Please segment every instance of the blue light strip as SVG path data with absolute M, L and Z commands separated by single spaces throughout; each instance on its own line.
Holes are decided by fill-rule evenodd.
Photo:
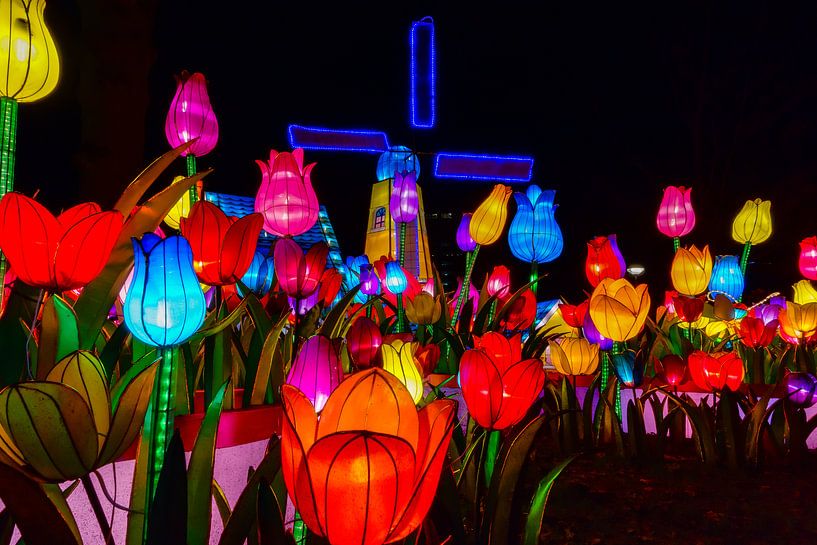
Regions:
M 413 128 L 433 128 L 436 121 L 436 66 L 435 29 L 433 19 L 429 17 L 425 17 L 419 21 L 412 22 L 410 33 L 410 122 Z
M 390 147 L 387 136 L 384 132 L 361 130 L 345 130 L 303 126 L 293 124 L 288 127 L 290 147 L 317 150 L 325 150 L 376 153 L 386 152 Z
M 510 182 L 530 182 L 534 161 L 533 157 L 500 156 L 454 153 L 439 153 L 435 156 L 434 167 L 434 177 L 468 180 L 503 181 Z

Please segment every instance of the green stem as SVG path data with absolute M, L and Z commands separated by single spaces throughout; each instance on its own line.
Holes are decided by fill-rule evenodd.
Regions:
M 403 298 L 403 294 L 397 294 L 397 314 L 396 333 L 402 333 L 404 329 L 404 317 Z
M 461 288 L 460 294 L 455 307 L 451 320 L 450 325 L 452 329 L 455 329 L 459 318 L 460 311 L 468 296 L 470 291 L 470 280 L 473 268 L 480 246 L 478 243 L 473 252 L 466 256 L 466 265 L 465 274 Z
M 147 528 L 150 508 L 164 461 L 166 451 L 173 433 L 174 425 L 175 402 L 176 384 L 175 385 L 177 360 L 175 348 L 170 347 L 162 347 L 160 360 L 155 384 L 151 395 L 150 408 L 144 432 L 149 433 L 149 455 L 146 486 L 145 519 L 144 527 Z
M 677 253 L 680 247 L 680 237 L 673 237 L 673 243 L 674 253 Z
M 616 386 L 615 407 L 615 411 L 620 421 L 622 417 L 621 396 L 620 392 L 621 388 L 620 381 Z M 614 341 L 612 349 L 612 354 L 617 355 L 623 354 L 625 350 L 625 346 L 623 342 Z
M 186 156 L 186 161 L 187 177 L 193 176 L 197 171 L 196 156 L 191 153 Z M 191 207 L 198 200 L 197 185 L 198 184 L 194 184 L 189 190 L 190 201 Z
M 531 261 L 531 269 L 530 282 L 532 282 L 531 289 L 533 293 L 535 299 L 537 298 L 538 288 L 538 265 L 539 265 L 537 261 Z M 534 319 L 530 327 L 529 338 L 533 338 L 535 331 L 537 323 L 536 322 L 536 313 Z
M 749 256 L 751 248 L 751 242 L 746 242 L 744 245 L 741 257 L 740 265 L 741 269 L 744 279 L 744 291 L 746 286 L 746 272 L 747 272 Z M 742 299 L 743 293 L 737 298 L 739 303 Z
M 293 538 L 296 544 L 297 545 L 302 545 L 306 543 L 307 535 L 307 530 L 305 525 L 298 511 L 296 509 L 295 516 L 293 526 Z
M 501 433 L 496 430 L 488 431 L 488 442 L 484 462 L 484 474 L 486 486 L 490 486 L 499 449 L 501 442 Z
M 610 357 L 608 351 L 604 350 L 602 353 L 602 362 L 600 380 L 600 386 L 602 394 L 606 389 L 609 383 L 609 379 L 611 370 L 611 366 Z
M 18 104 L 16 100 L 8 97 L 0 97 L 0 198 L 14 189 L 14 173 L 16 146 L 16 135 Z M 3 302 L 5 277 L 8 267 L 7 261 L 4 255 L 0 252 L 0 309 Z
M 399 263 L 401 267 L 405 266 L 406 241 L 407 227 L 406 223 L 401 222 L 399 225 Z

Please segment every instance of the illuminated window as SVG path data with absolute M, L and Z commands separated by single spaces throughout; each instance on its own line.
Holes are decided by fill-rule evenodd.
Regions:
M 385 229 L 386 211 L 385 207 L 379 207 L 375 212 L 373 220 L 372 229 L 373 231 L 377 231 Z

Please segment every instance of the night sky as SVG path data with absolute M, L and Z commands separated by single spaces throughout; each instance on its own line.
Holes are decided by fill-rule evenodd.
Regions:
M 289 123 L 384 130 L 393 144 L 405 144 L 423 152 L 448 150 L 534 155 L 534 182 L 557 190 L 558 218 L 565 236 L 565 253 L 547 268 L 554 277 L 542 285 L 542 294 L 575 297 L 587 286 L 582 273 L 587 238 L 616 232 L 627 262 L 642 262 L 655 295 L 667 285 L 672 243 L 655 229 L 655 215 L 664 185 L 691 185 L 698 224 L 686 242 L 711 243 L 713 254 L 740 253 L 730 236 L 731 220 L 747 198 L 771 199 L 775 229 L 772 240 L 754 249 L 749 288 L 785 290 L 797 277 L 797 241 L 817 232 L 817 28 L 817 5 L 783 9 L 772 2 L 601 3 L 498 3 L 490 10 L 473 3 L 380 3 L 353 9 L 344 3 L 329 8 L 305 2 L 181 2 L 80 0 L 49 3 L 45 15 L 63 55 L 63 77 L 58 91 L 41 103 L 20 107 L 16 188 L 29 194 L 39 187 L 41 200 L 56 208 L 92 199 L 108 207 L 128 181 L 152 159 L 167 150 L 162 124 L 175 88 L 173 74 L 185 69 L 205 73 L 221 130 L 218 148 L 198 164 L 216 169 L 205 183 L 210 190 L 254 195 L 261 176 L 253 160 L 266 158 L 270 148 L 287 149 L 286 128 Z M 307 160 L 319 162 L 312 176 L 318 196 L 327 206 L 346 256 L 362 252 L 370 185 L 374 181 L 375 155 L 307 152 Z M 410 22 L 428 14 L 436 21 L 438 64 L 438 129 L 411 131 L 408 127 L 408 30 Z M 421 177 L 428 211 L 471 211 L 489 191 L 491 186 L 435 181 L 427 159 Z M 501 258 L 522 272 L 526 266 L 512 260 L 504 238 L 480 260 L 482 267 Z

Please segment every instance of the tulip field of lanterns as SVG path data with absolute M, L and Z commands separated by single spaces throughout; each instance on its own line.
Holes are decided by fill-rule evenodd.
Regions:
M 323 178 L 310 151 L 277 147 L 258 166 L 253 212 L 236 218 L 207 198 L 209 169 L 196 159 L 218 153 L 219 128 L 204 74 L 182 72 L 168 109 L 164 131 L 170 148 L 129 183 L 117 179 L 122 194 L 109 208 L 79 198 L 49 210 L 13 163 L 17 102 L 31 102 L 53 90 L 60 63 L 42 17 L 45 1 L 31 0 L 17 17 L 29 18 L 30 35 L 20 37 L 11 21 L 0 18 L 0 49 L 22 42 L 28 57 L 0 55 L 7 77 L 0 89 L 0 278 L 4 279 L 0 332 L 0 543 L 238 545 L 243 543 L 468 545 L 539 544 L 559 482 L 585 457 L 602 456 L 616 465 L 659 465 L 692 452 L 696 466 L 743 474 L 773 472 L 814 460 L 817 429 L 817 235 L 798 242 L 774 239 L 771 202 L 758 198 L 721 204 L 735 209 L 731 246 L 716 248 L 697 230 L 691 187 L 656 188 L 655 212 L 643 212 L 643 229 L 656 228 L 674 244 L 662 271 L 650 270 L 651 285 L 637 282 L 645 267 L 627 262 L 626 250 L 640 242 L 615 235 L 615 223 L 587 241 L 572 237 L 572 225 L 559 222 L 559 208 L 582 207 L 535 183 L 468 185 L 480 201 L 447 235 L 465 259 L 455 290 L 446 290 L 440 275 L 422 280 L 407 264 L 407 235 L 422 211 L 418 191 L 420 157 L 394 165 L 384 153 L 377 177 L 392 180 L 387 226 L 393 224 L 394 255 L 350 255 L 338 265 L 324 241 L 305 247 L 299 238 L 319 222 L 321 188 L 340 181 Z M 752 286 L 751 250 L 758 244 L 787 244 L 804 279 L 756 298 Z M 546 276 L 567 247 L 587 249 L 571 285 L 556 285 Z M 489 263 L 482 246 L 507 247 L 515 261 Z M 580 289 L 586 297 L 568 301 L 560 296 Z M 268 250 L 257 243 L 264 235 L 275 238 Z

